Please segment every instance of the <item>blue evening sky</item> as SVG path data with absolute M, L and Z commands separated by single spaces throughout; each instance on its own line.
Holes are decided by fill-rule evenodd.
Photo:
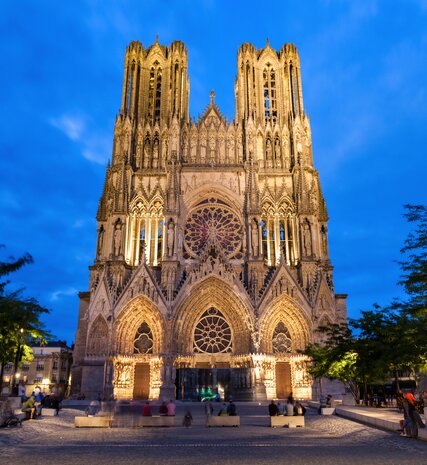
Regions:
M 189 49 L 190 109 L 192 116 L 202 113 L 209 100 L 209 91 L 214 88 L 218 105 L 225 115 L 234 118 L 234 84 L 237 48 L 244 42 L 251 42 L 258 48 L 265 47 L 266 37 L 277 50 L 286 42 L 296 43 L 301 57 L 304 104 L 312 125 L 315 164 L 320 176 L 330 216 L 329 229 L 336 293 L 348 293 L 348 312 L 353 317 L 376 302 L 384 305 L 400 294 L 398 258 L 409 228 L 402 216 L 405 203 L 426 203 L 425 158 L 427 111 L 427 0 L 370 0 L 194 1 L 23 1 L 3 2 L 0 17 L 0 100 L 1 104 L 0 147 L 0 244 L 6 244 L 0 255 L 20 255 L 28 250 L 36 261 L 12 277 L 15 286 L 26 287 L 26 294 L 53 310 L 45 322 L 57 337 L 73 342 L 79 305 L 77 293 L 88 288 L 88 266 L 93 262 L 96 242 L 96 211 L 103 184 L 106 164 L 111 154 L 114 120 L 120 104 L 125 46 L 132 40 L 140 40 L 145 47 L 153 43 L 157 33 L 162 44 L 168 45 L 174 40 L 182 40 Z

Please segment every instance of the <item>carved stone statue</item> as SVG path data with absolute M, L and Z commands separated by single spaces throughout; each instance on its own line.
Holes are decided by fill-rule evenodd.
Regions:
M 99 255 L 103 254 L 102 253 L 104 238 L 104 227 L 102 226 L 99 228 L 98 237 L 97 254 Z
M 114 254 L 117 258 L 120 255 L 121 251 L 122 227 L 121 223 L 117 223 L 114 233 Z
M 304 248 L 304 252 L 306 256 L 310 256 L 312 253 L 312 244 L 310 226 L 308 222 L 304 222 L 303 229 Z
M 168 225 L 167 239 L 168 255 L 169 257 L 173 256 L 174 248 L 174 239 L 175 233 L 174 222 L 171 220 Z
M 251 237 L 252 253 L 254 257 L 257 257 L 259 252 L 259 234 L 257 222 L 254 219 L 251 224 Z
M 267 167 L 271 167 L 272 165 L 272 150 L 271 143 L 270 139 L 267 139 L 266 146 L 266 155 Z

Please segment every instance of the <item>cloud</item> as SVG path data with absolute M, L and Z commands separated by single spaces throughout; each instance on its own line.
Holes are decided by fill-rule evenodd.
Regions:
M 49 123 L 54 127 L 62 132 L 72 141 L 79 144 L 81 148 L 81 155 L 88 161 L 103 165 L 106 163 L 110 155 L 111 135 L 103 137 L 96 132 L 96 130 L 88 125 L 89 118 L 85 116 L 78 116 L 66 114 L 58 117 L 53 117 L 49 119 Z
M 50 294 L 49 299 L 52 302 L 58 301 L 62 299 L 62 297 L 67 297 L 76 295 L 78 291 L 77 289 L 73 287 L 68 287 L 70 288 L 56 290 Z
M 82 134 L 85 129 L 85 123 L 83 118 L 75 116 L 64 115 L 58 118 L 51 118 L 49 121 L 51 125 L 66 134 L 67 137 L 73 141 L 77 141 L 81 139 Z

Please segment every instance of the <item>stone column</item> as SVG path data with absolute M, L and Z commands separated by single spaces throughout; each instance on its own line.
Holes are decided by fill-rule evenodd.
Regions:
M 160 389 L 159 400 L 167 400 L 176 398 L 175 375 L 176 371 L 174 365 L 174 358 L 167 356 L 163 356 L 162 361 L 163 361 L 162 372 L 161 384 Z

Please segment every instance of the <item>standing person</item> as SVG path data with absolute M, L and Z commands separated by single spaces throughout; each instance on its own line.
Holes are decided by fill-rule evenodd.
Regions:
M 275 400 L 272 400 L 268 407 L 269 415 L 272 416 L 277 416 L 278 414 L 278 408 L 274 401 Z
M 167 415 L 170 416 L 175 416 L 176 410 L 176 405 L 171 398 L 167 405 Z
M 192 423 L 193 418 L 191 413 L 190 410 L 187 410 L 186 414 L 184 416 L 183 422 L 183 426 L 187 428 L 190 428 Z
M 227 409 L 227 414 L 230 416 L 236 416 L 237 414 L 237 412 L 235 404 L 234 405 L 233 401 L 230 401 L 228 406 Z
M 21 396 L 21 402 L 24 402 L 26 399 L 26 390 L 25 386 L 22 381 L 19 383 L 18 390 L 18 394 L 20 398 Z
M 213 408 L 211 402 L 212 401 L 206 401 L 204 406 L 205 412 L 207 419 L 213 414 Z
M 291 403 L 293 406 L 294 402 L 293 392 L 291 391 L 287 399 L 287 401 Z

